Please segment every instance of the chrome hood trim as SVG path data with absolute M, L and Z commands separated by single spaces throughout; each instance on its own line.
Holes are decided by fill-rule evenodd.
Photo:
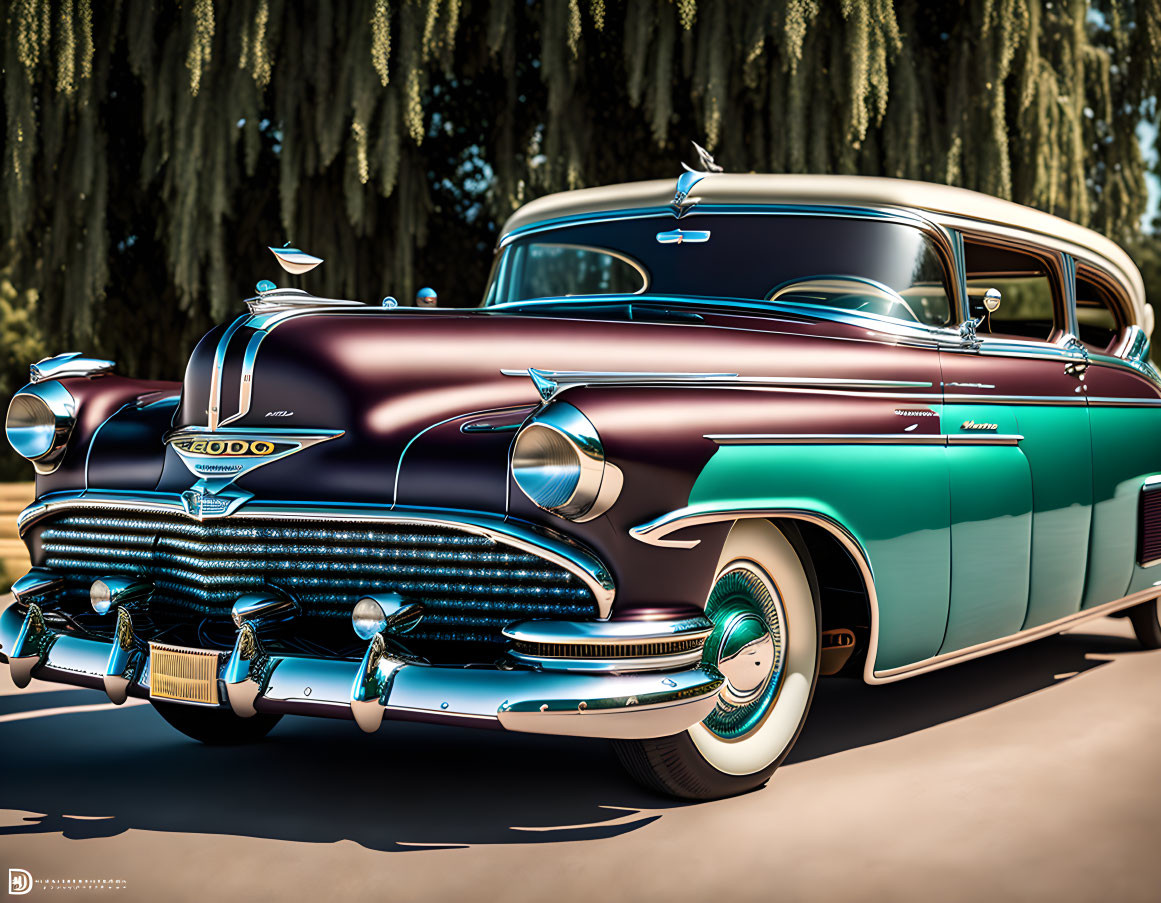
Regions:
M 405 508 L 382 505 L 248 499 L 229 513 L 240 517 L 255 518 L 368 522 L 422 526 L 439 526 L 475 534 L 547 560 L 567 570 L 585 583 L 592 593 L 601 619 L 609 618 L 616 592 L 612 574 L 594 553 L 566 536 L 534 525 L 511 521 L 495 514 L 447 509 Z M 86 490 L 45 494 L 21 512 L 16 522 L 22 537 L 30 527 L 43 518 L 58 511 L 81 508 L 125 509 L 189 516 L 180 494 L 107 490 Z

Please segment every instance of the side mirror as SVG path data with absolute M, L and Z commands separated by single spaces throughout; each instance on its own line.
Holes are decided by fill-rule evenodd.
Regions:
M 994 312 L 1000 307 L 1002 295 L 999 289 L 993 287 L 987 289 L 981 293 L 977 290 L 969 290 L 969 313 L 978 323 L 982 321 L 986 315 Z

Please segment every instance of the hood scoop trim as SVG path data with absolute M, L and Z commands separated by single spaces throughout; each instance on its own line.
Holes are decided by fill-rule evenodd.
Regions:
M 288 288 L 275 288 L 245 300 L 251 314 L 266 314 L 286 311 L 325 310 L 343 308 L 366 307 L 364 302 L 340 299 L 320 298 L 300 289 Z

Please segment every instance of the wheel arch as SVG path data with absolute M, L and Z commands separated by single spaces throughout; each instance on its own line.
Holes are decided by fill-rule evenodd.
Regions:
M 633 537 L 645 543 L 676 548 L 691 548 L 699 544 L 699 539 L 670 539 L 669 535 L 695 526 L 726 521 L 737 522 L 749 519 L 768 520 L 781 529 L 792 524 L 799 533 L 818 580 L 819 603 L 823 631 L 831 627 L 865 626 L 866 641 L 858 645 L 850 660 L 844 664 L 839 674 L 852 674 L 860 668 L 865 683 L 881 683 L 873 672 L 879 636 L 879 614 L 874 575 L 868 555 L 857 537 L 834 517 L 817 511 L 788 508 L 742 508 L 690 506 L 634 528 L 630 532 Z M 826 569 L 837 563 L 841 570 L 839 574 Z M 856 623 L 862 618 L 866 625 Z

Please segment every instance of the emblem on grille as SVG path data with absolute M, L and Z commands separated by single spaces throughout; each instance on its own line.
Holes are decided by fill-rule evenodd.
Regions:
M 187 430 L 172 434 L 166 441 L 187 467 L 199 479 L 190 490 L 200 497 L 194 499 L 190 493 L 183 494 L 183 502 L 191 515 L 198 516 L 192 509 L 196 506 L 204 517 L 230 513 L 216 510 L 222 502 L 211 500 L 236 479 L 257 468 L 296 453 L 308 447 L 342 435 L 342 431 L 283 431 L 230 429 L 217 431 Z

